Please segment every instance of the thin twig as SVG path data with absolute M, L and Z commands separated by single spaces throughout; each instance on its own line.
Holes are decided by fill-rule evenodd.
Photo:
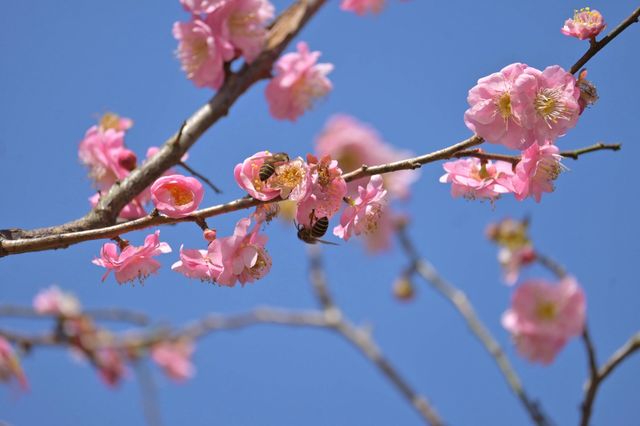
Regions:
M 441 277 L 435 268 L 427 261 L 418 254 L 406 231 L 405 224 L 398 227 L 398 234 L 402 247 L 411 260 L 417 273 L 429 284 L 452 304 L 465 320 L 469 328 L 496 362 L 509 387 L 521 402 L 535 424 L 541 426 L 553 424 L 544 413 L 538 402 L 532 400 L 527 394 L 520 379 L 497 341 L 479 318 L 465 293 Z
M 353 345 L 370 361 L 377 367 L 380 371 L 398 390 L 414 408 L 427 424 L 435 426 L 443 425 L 441 418 L 425 397 L 417 393 L 400 374 L 396 369 L 384 356 L 371 335 L 370 330 L 355 326 L 346 319 L 331 297 L 322 266 L 319 246 L 310 247 L 309 253 L 310 263 L 310 277 L 316 297 L 323 308 L 329 322 L 333 325 L 333 329 Z
M 177 164 L 186 170 L 194 176 L 199 178 L 202 180 L 218 194 L 222 194 L 222 191 L 205 176 L 201 174 L 195 170 L 186 163 L 183 161 L 181 161 Z

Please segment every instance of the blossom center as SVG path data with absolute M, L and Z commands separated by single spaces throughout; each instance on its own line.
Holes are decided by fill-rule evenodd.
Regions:
M 577 10 L 575 10 L 574 13 L 573 21 L 582 25 L 590 27 L 594 27 L 600 25 L 601 16 L 598 12 L 592 11 L 588 7 Z
M 382 209 L 380 204 L 373 204 L 367 208 L 365 219 L 365 223 L 364 230 L 365 234 L 371 234 L 378 230 L 378 226 L 379 220 L 382 214 Z
M 290 165 L 286 165 L 279 170 L 277 175 L 274 179 L 276 184 L 281 187 L 286 188 L 294 188 L 299 185 L 302 181 L 305 175 L 304 171 L 299 167 L 295 165 L 291 166 Z
M 545 301 L 538 304 L 536 308 L 536 315 L 540 320 L 550 321 L 554 320 L 557 314 L 557 307 L 554 303 L 549 301 Z
M 512 111 L 510 93 L 505 92 L 495 102 L 501 117 L 505 120 L 509 119 L 512 115 Z
M 550 89 L 546 88 L 539 91 L 535 98 L 534 105 L 536 111 L 549 127 L 553 124 L 557 123 L 560 120 L 569 120 L 568 110 L 561 100 L 561 90 L 557 88 Z
M 233 13 L 230 17 L 228 21 L 230 31 L 232 35 L 237 36 L 256 36 L 260 34 L 259 26 L 251 25 L 257 22 L 258 20 L 257 14 L 253 12 L 248 13 Z
M 191 47 L 191 55 L 190 60 L 186 61 L 185 66 L 188 75 L 192 76 L 198 70 L 208 57 L 208 44 L 206 39 L 202 38 L 194 41 Z
M 179 206 L 185 205 L 193 202 L 194 199 L 193 194 L 191 191 L 186 190 L 180 186 L 173 184 L 175 185 L 168 185 L 167 190 L 170 194 L 175 204 Z

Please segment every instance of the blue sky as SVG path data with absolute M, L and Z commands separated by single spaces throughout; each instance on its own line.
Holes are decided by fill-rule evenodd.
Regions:
M 449 187 L 436 181 L 443 172 L 439 164 L 425 167 L 404 209 L 412 219 L 411 232 L 421 253 L 429 258 L 443 275 L 466 292 L 484 321 L 507 351 L 531 395 L 539 399 L 558 425 L 576 424 L 587 366 L 580 341 L 572 341 L 549 368 L 532 365 L 518 357 L 499 321 L 513 291 L 501 283 L 495 248 L 482 237 L 485 225 L 506 216 L 532 218 L 532 234 L 540 250 L 557 259 L 581 282 L 587 294 L 589 323 L 601 362 L 640 327 L 639 292 L 637 275 L 639 202 L 635 171 L 640 150 L 636 141 L 640 25 L 627 30 L 588 64 L 590 78 L 596 83 L 602 99 L 582 116 L 576 128 L 557 142 L 561 149 L 574 149 L 601 141 L 624 143 L 621 153 L 601 152 L 565 162 L 570 170 L 560 176 L 555 193 L 545 195 L 541 204 L 504 198 L 494 205 L 450 198 Z M 563 21 L 584 4 L 573 1 L 496 1 L 481 5 L 474 2 L 391 1 L 380 16 L 364 18 L 341 12 L 336 1 L 329 2 L 298 38 L 323 53 L 322 60 L 334 63 L 334 92 L 295 124 L 271 120 L 264 97 L 264 82 L 255 86 L 192 148 L 190 164 L 222 186 L 224 194 L 206 193 L 205 206 L 244 196 L 231 177 L 233 165 L 262 148 L 301 156 L 312 150 L 314 139 L 332 113 L 347 113 L 374 125 L 388 142 L 421 155 L 471 136 L 463 121 L 467 92 L 478 79 L 516 61 L 540 68 L 555 64 L 569 67 L 585 50 L 588 44 L 559 34 Z M 174 21 L 188 19 L 177 1 L 40 1 L 7 3 L 0 19 L 0 48 L 3 64 L 0 82 L 0 189 L 2 196 L 0 228 L 47 226 L 79 217 L 87 211 L 91 185 L 77 159 L 77 144 L 96 116 L 110 109 L 135 120 L 135 127 L 127 134 L 127 145 L 142 156 L 148 146 L 162 144 L 213 92 L 197 89 L 186 80 L 173 54 L 176 44 L 170 33 Z M 176 386 L 154 369 L 164 424 L 241 425 L 305 424 L 310 425 L 418 425 L 421 420 L 383 377 L 350 346 L 328 331 L 261 326 L 240 331 L 218 333 L 198 343 L 195 379 Z M 324 249 L 326 267 L 335 299 L 354 322 L 372 324 L 378 344 L 411 384 L 431 400 L 449 425 L 527 425 L 527 416 L 506 386 L 495 365 L 449 305 L 420 281 L 416 301 L 401 305 L 390 296 L 391 284 L 407 262 L 397 246 L 384 256 L 368 256 L 358 242 Z M 240 312 L 259 305 L 299 308 L 315 308 L 307 278 L 305 247 L 296 239 L 293 227 L 273 223 L 268 230 L 274 266 L 269 276 L 253 285 L 228 289 L 190 281 L 168 270 L 181 243 L 193 247 L 201 244 L 200 231 L 191 224 L 162 228 L 160 236 L 174 248 L 174 254 L 163 257 L 163 268 L 143 286 L 118 286 L 112 278 L 101 284 L 102 270 L 89 262 L 98 254 L 102 241 L 88 242 L 63 250 L 8 257 L 0 260 L 0 303 L 30 304 L 34 293 L 54 283 L 77 294 L 86 307 L 124 307 L 146 312 L 160 321 L 181 324 L 210 312 Z M 143 421 L 138 385 L 132 376 L 116 391 L 105 388 L 92 370 L 73 361 L 65 350 L 42 348 L 23 360 L 31 385 L 30 393 L 16 397 L 10 390 L 0 391 L 0 419 L 13 425 L 42 424 L 140 425 Z M 633 357 L 604 384 L 595 407 L 594 424 L 633 425 L 637 414 L 640 360 Z M 588 5 L 601 11 L 612 28 L 638 6 L 636 1 L 619 0 Z M 210 221 L 224 236 L 244 213 L 236 213 Z M 49 323 L 2 320 L 2 327 L 46 328 Z M 133 243 L 142 241 L 146 232 L 128 234 Z M 551 277 L 535 268 L 525 275 Z M 277 0 L 279 12 L 287 3 Z

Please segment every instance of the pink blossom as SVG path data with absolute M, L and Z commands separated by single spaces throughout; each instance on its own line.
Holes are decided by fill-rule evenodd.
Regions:
M 590 39 L 594 39 L 606 26 L 603 16 L 596 10 L 592 10 L 588 7 L 577 10 L 575 9 L 573 19 L 567 19 L 561 31 L 564 35 L 576 37 L 581 40 Z
M 209 87 L 217 90 L 222 86 L 225 76 L 223 65 L 234 57 L 234 47 L 211 27 L 209 23 L 195 17 L 189 22 L 175 22 L 173 28 L 173 35 L 180 42 L 176 54 L 181 62 L 183 71 L 187 74 L 187 78 L 193 81 L 197 87 Z
M 108 190 L 114 183 L 123 179 L 127 176 L 132 169 L 136 167 L 136 156 L 133 152 L 124 147 L 124 132 L 111 129 L 103 130 L 97 126 L 92 126 L 86 133 L 84 138 L 80 143 L 78 152 L 81 162 L 90 168 L 90 177 L 95 181 L 96 187 L 100 190 Z
M 211 13 L 221 6 L 227 0 L 180 0 L 180 2 L 183 6 L 186 11 L 190 12 L 195 15 L 207 14 Z
M 177 174 L 160 177 L 151 185 L 151 198 L 157 210 L 161 213 L 172 218 L 181 218 L 189 215 L 197 209 L 203 199 L 204 193 L 204 189 L 201 183 L 197 179 Z
M 61 291 L 57 286 L 53 286 L 45 290 L 40 291 L 35 297 L 33 302 L 33 306 L 36 312 L 40 314 L 49 314 L 67 317 L 77 316 L 81 311 L 80 303 L 76 297 L 70 293 Z
M 312 173 L 310 167 L 305 161 L 299 157 L 276 167 L 275 172 L 266 182 L 269 187 L 279 190 L 279 194 L 282 199 L 288 199 L 294 201 L 301 201 L 307 198 L 311 191 L 312 187 Z
M 266 88 L 266 97 L 269 104 L 269 109 L 272 116 L 277 119 L 294 121 L 307 110 L 312 107 L 316 99 L 323 97 L 333 88 L 326 75 L 333 70 L 333 65 L 329 63 L 316 64 L 320 55 L 320 51 L 310 52 L 308 46 L 305 42 L 299 42 L 297 46 L 298 52 L 288 53 L 282 56 L 275 65 L 275 76 L 271 79 Z
M 95 352 L 94 360 L 100 377 L 106 385 L 113 388 L 118 385 L 120 381 L 126 374 L 126 368 L 122 354 L 117 350 L 113 348 L 101 348 Z
M 355 13 L 359 15 L 364 15 L 366 12 L 379 13 L 382 9 L 386 0 L 342 0 L 340 8 L 345 11 L 350 11 Z
M 521 355 L 530 361 L 550 364 L 558 353 L 564 346 L 569 338 L 580 335 L 584 330 L 586 305 L 584 292 L 573 277 L 565 277 L 555 285 L 542 280 L 530 280 L 520 285 L 514 293 L 511 308 L 503 314 L 502 321 L 503 326 L 513 335 L 516 346 Z
M 172 342 L 162 342 L 156 345 L 151 348 L 151 358 L 164 370 L 165 374 L 172 379 L 180 382 L 190 378 L 194 375 L 195 370 L 191 361 L 191 357 L 194 351 L 194 346 L 191 341 L 183 340 Z
M 445 163 L 444 162 L 443 167 L 447 173 L 440 178 L 440 182 L 445 183 L 451 183 L 451 192 L 453 197 L 457 197 L 462 196 L 467 199 L 488 199 L 492 201 L 496 199 L 503 194 L 513 192 L 513 187 L 511 181 L 513 174 L 511 163 L 500 161 L 493 162 L 489 161 L 483 163 L 479 158 L 467 158 Z
M 119 253 L 117 245 L 113 243 L 107 243 L 103 245 L 99 258 L 94 259 L 92 263 L 107 268 L 107 272 L 102 277 L 103 282 L 112 270 L 115 272 L 115 277 L 119 284 L 132 281 L 137 278 L 141 284 L 151 273 L 155 273 L 160 268 L 160 263 L 152 258 L 155 256 L 172 252 L 170 246 L 166 243 L 159 241 L 159 230 L 145 238 L 144 245 L 139 247 L 128 245 Z
M 347 185 L 345 181 L 342 177 L 342 171 L 338 166 L 338 161 L 332 160 L 328 155 L 319 160 L 312 155 L 308 155 L 307 160 L 310 167 L 312 178 L 312 182 L 311 191 L 308 197 L 298 203 L 296 220 L 299 223 L 309 227 L 312 222 L 322 217 L 330 218 L 338 212 L 342 205 L 343 199 L 347 191 Z
M 554 141 L 576 125 L 580 112 L 580 106 L 578 101 L 580 97 L 580 90 L 574 77 L 559 66 L 555 65 L 546 68 L 543 72 L 528 66 L 517 83 L 519 95 L 530 101 L 522 105 L 521 118 L 521 124 L 532 131 L 531 137 L 541 145 L 546 141 Z M 519 149 L 525 149 L 531 144 L 527 144 Z
M 267 241 L 266 235 L 259 234 L 259 226 L 257 225 L 249 233 L 250 219 L 244 218 L 237 223 L 233 236 L 215 239 L 209 246 L 210 255 L 217 259 L 222 259 L 222 271 L 217 280 L 220 285 L 234 286 L 237 280 L 242 284 L 254 281 L 263 277 L 270 271 L 272 261 L 264 247 Z
M 122 117 L 117 114 L 110 112 L 106 112 L 100 119 L 99 123 L 99 127 L 104 131 L 108 129 L 113 129 L 117 131 L 125 131 L 129 129 L 133 126 L 133 122 L 130 118 Z
M 237 49 L 241 51 L 243 56 L 248 63 L 252 62 L 261 52 L 265 44 L 267 32 L 266 23 L 274 17 L 274 6 L 267 0 L 229 0 L 221 2 L 221 6 L 207 18 L 207 22 Z
M 543 145 L 534 144 L 522 152 L 522 157 L 516 168 L 515 175 L 512 180 L 515 192 L 516 199 L 522 200 L 532 195 L 539 203 L 543 192 L 552 192 L 554 189 L 554 182 L 562 171 L 561 157 L 557 146 L 548 143 Z
M 208 282 L 215 283 L 222 272 L 223 267 L 222 265 L 221 252 L 210 249 L 208 250 L 186 249 L 180 248 L 180 260 L 176 262 L 172 265 L 171 269 L 184 275 L 189 278 L 199 279 Z
M 319 157 L 330 156 L 337 161 L 340 168 L 346 173 L 365 165 L 369 166 L 388 163 L 414 156 L 410 151 L 398 150 L 382 140 L 381 136 L 373 127 L 347 115 L 335 115 L 329 119 L 322 132 L 316 139 L 316 151 Z M 409 187 L 420 175 L 415 171 L 405 170 L 387 174 L 383 176 L 385 188 L 389 191 L 391 197 L 406 198 L 409 194 Z M 366 185 L 366 178 L 362 178 L 348 183 L 349 193 L 356 196 L 358 186 Z
M 20 364 L 19 360 L 12 347 L 8 341 L 4 337 L 0 336 L 0 382 L 9 382 L 15 379 L 21 388 L 26 390 L 29 386 Z
M 135 219 L 143 217 L 147 215 L 144 205 L 148 201 L 147 195 L 145 191 L 128 204 L 119 212 L 118 217 L 124 219 Z M 93 209 L 97 205 L 100 199 L 100 194 L 95 194 L 88 199 Z
M 523 150 L 534 142 L 530 131 L 522 122 L 523 109 L 532 102 L 532 94 L 519 89 L 520 85 L 530 80 L 536 80 L 533 76 L 523 73 L 528 68 L 526 64 L 515 63 L 505 67 L 501 71 L 479 79 L 477 84 L 469 92 L 467 100 L 470 107 L 465 113 L 464 120 L 468 128 L 491 143 L 501 144 L 509 148 Z
M 371 177 L 369 182 L 366 187 L 358 186 L 359 197 L 354 201 L 344 210 L 340 220 L 340 225 L 336 226 L 333 231 L 334 235 L 348 241 L 352 234 L 359 235 L 373 233 L 378 229 L 378 223 L 385 204 L 385 197 L 387 192 L 383 187 L 383 181 L 381 176 L 376 175 Z
M 263 201 L 267 201 L 276 198 L 280 195 L 280 190 L 268 186 L 266 181 L 261 181 L 259 175 L 260 169 L 264 163 L 265 159 L 269 158 L 272 154 L 267 151 L 261 151 L 244 160 L 242 164 L 237 164 L 234 169 L 234 176 L 236 181 L 240 187 L 248 192 L 255 199 Z

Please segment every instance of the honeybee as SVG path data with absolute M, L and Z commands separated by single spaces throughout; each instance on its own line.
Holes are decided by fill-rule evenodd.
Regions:
M 260 181 L 265 181 L 275 173 L 276 167 L 282 164 L 290 161 L 288 154 L 283 152 L 275 153 L 266 159 L 262 165 L 259 170 L 259 177 Z
M 333 245 L 338 245 L 338 244 L 320 239 L 326 232 L 328 228 L 329 222 L 328 218 L 325 216 L 316 220 L 311 227 L 306 227 L 301 224 L 296 224 L 297 231 L 297 237 L 301 240 L 308 244 L 315 244 L 319 242 L 321 243 Z

